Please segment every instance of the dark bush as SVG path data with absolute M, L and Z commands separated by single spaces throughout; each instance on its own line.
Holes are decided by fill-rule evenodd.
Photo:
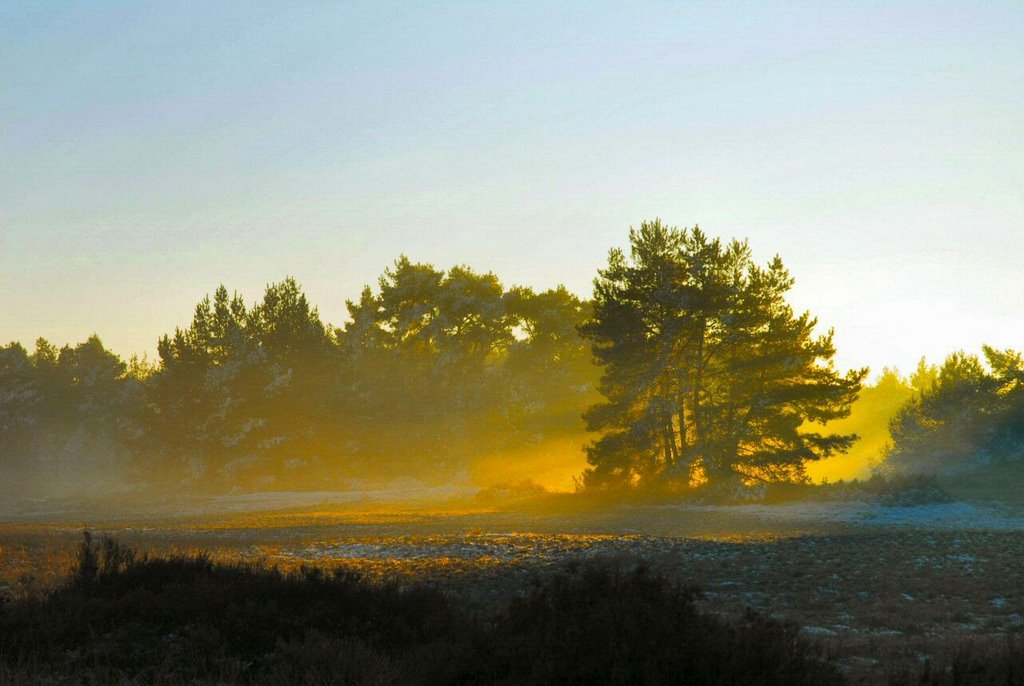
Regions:
M 463 683 L 614 684 L 829 684 L 842 682 L 835 668 L 813 657 L 811 647 L 798 637 L 796 628 L 750 613 L 740 622 L 727 622 L 695 609 L 696 590 L 674 585 L 640 567 L 624 573 L 605 567 L 588 566 L 573 574 L 561 574 L 534 588 L 527 597 L 513 601 L 490 635 L 489 659 L 467 667 Z
M 147 559 L 121 547 L 115 541 L 84 539 L 77 570 L 64 586 L 43 597 L 10 602 L 0 610 L 0 680 L 65 683 L 177 683 L 188 682 L 326 684 L 828 684 L 841 682 L 836 669 L 817 658 L 793 627 L 753 614 L 733 622 L 696 611 L 694 590 L 672 584 L 639 568 L 624 572 L 601 566 L 581 566 L 541 582 L 501 611 L 488 616 L 471 613 L 440 592 L 425 587 L 371 582 L 343 570 L 304 569 L 292 575 L 258 566 L 215 564 L 206 556 Z

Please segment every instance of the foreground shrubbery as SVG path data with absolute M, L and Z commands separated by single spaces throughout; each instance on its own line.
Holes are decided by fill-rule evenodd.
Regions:
M 97 544 L 87 538 L 82 548 L 78 569 L 66 585 L 42 598 L 8 603 L 0 612 L 0 681 L 75 683 L 175 683 L 190 682 L 394 684 L 568 683 L 807 684 L 841 683 L 837 670 L 816 658 L 794 627 L 752 614 L 733 624 L 696 611 L 693 593 L 639 569 L 623 573 L 600 567 L 574 568 L 534 587 L 499 613 L 472 614 L 436 590 L 369 582 L 344 571 L 304 570 L 294 575 L 254 566 L 216 564 L 204 556 L 147 560 L 107 539 Z
M 420 586 L 373 583 L 340 569 L 329 573 L 310 568 L 291 575 L 258 566 L 217 564 L 203 556 L 148 559 L 105 539 L 97 543 L 86 537 L 76 571 L 64 586 L 43 597 L 0 603 L 0 683 L 104 684 L 108 683 L 481 684 L 841 684 L 843 674 L 792 626 L 752 613 L 734 621 L 697 611 L 695 593 L 637 568 L 624 573 L 607 566 L 574 566 L 534 586 L 499 612 L 472 612 L 438 591 Z M 893 685 L 1024 684 L 1024 639 L 1010 636 L 1004 646 L 966 644 L 904 673 L 889 673 Z

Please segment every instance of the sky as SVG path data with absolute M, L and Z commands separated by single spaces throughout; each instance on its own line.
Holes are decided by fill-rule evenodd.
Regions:
M 95 332 L 120 355 L 154 352 L 158 335 L 189 323 L 196 301 L 222 283 L 254 302 L 267 284 L 294 275 L 328 322 L 343 324 L 346 304 L 401 254 L 442 267 L 462 264 L 498 274 L 505 283 L 545 288 L 561 283 L 585 297 L 610 248 L 625 245 L 629 227 L 656 216 L 679 227 L 697 224 L 714 236 L 748 238 L 759 261 L 780 254 L 796 281 L 790 301 L 836 331 L 837 366 L 912 369 L 922 354 L 937 362 L 952 350 L 1024 346 L 1024 2 L 633 3 L 243 3 L 223 2 L 69 3 L 8 0 L 0 5 L 0 341 L 75 343 Z

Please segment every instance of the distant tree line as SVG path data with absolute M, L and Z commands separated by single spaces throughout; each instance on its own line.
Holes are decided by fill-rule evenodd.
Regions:
M 1016 463 L 1024 466 L 1024 359 L 1019 351 L 996 349 L 986 345 L 983 349 L 983 358 L 962 352 L 952 353 L 940 367 L 929 367 L 922 362 L 913 378 L 917 392 L 898 412 L 890 424 L 892 442 L 886 453 L 886 464 L 893 469 L 908 472 L 951 475 L 999 464 Z
M 17 342 L 0 348 L 0 483 L 6 484 L 4 490 L 25 494 L 50 493 L 54 485 L 62 484 L 72 491 L 78 484 L 89 482 L 101 489 L 122 473 L 126 447 L 142 434 L 138 411 L 145 402 L 145 379 L 149 371 L 138 365 L 136 360 L 128 364 L 106 349 L 96 335 L 74 347 L 66 346 L 58 350 L 44 339 L 39 339 L 32 354 Z
M 361 479 L 370 484 L 405 476 L 438 483 L 460 475 L 477 458 L 523 448 L 543 450 L 545 442 L 586 429 L 593 432 L 582 482 L 591 488 L 667 483 L 737 485 L 742 483 L 805 480 L 807 464 L 848 450 L 857 437 L 844 422 L 857 398 L 868 370 L 836 371 L 832 333 L 815 334 L 816 320 L 808 313 L 795 313 L 785 298 L 794 281 L 778 257 L 758 266 L 746 242 L 714 240 L 697 228 L 681 230 L 653 220 L 630 232 L 628 250 L 611 250 L 607 267 L 599 269 L 592 301 L 584 301 L 560 286 L 543 292 L 503 285 L 495 275 L 460 266 L 445 270 L 401 258 L 348 306 L 349 320 L 341 329 L 324 323 L 293 278 L 269 286 L 252 306 L 223 286 L 198 303 L 190 324 L 158 339 L 158 360 L 120 359 L 95 336 L 74 347 L 57 348 L 41 338 L 30 352 L 17 342 L 0 348 L 0 471 L 9 487 L 26 493 L 118 484 L 186 486 L 210 491 L 333 488 Z M 966 465 L 1024 458 L 1024 366 L 1019 353 L 985 348 L 985 363 L 959 352 L 938 369 L 923 364 L 908 382 L 890 371 L 868 395 L 874 417 L 888 400 L 907 403 L 892 420 L 888 464 L 903 470 L 944 471 Z M 837 420 L 848 433 L 824 430 Z
M 86 482 L 104 488 L 104 475 L 138 483 L 187 484 L 204 490 L 332 487 L 362 476 L 369 481 L 406 476 L 438 481 L 452 478 L 474 457 L 514 445 L 539 444 L 562 432 L 582 430 L 580 414 L 592 400 L 594 371 L 587 346 L 575 330 L 588 317 L 589 305 L 561 287 L 539 293 L 522 287 L 505 289 L 495 276 L 457 267 L 444 271 L 402 258 L 355 302 L 348 302 L 351 321 L 341 329 L 324 324 L 293 278 L 267 287 L 262 300 L 250 307 L 223 286 L 197 305 L 191 324 L 159 339 L 156 365 L 134 359 L 126 364 L 94 337 L 76 347 L 57 349 L 41 338 L 31 353 L 16 342 L 0 349 L 0 470 L 22 476 L 19 486 L 66 484 L 71 491 Z
M 874 473 L 884 476 L 950 477 L 957 490 L 965 488 L 980 495 L 997 491 L 1012 492 L 1014 484 L 1024 483 L 1024 366 L 1019 352 L 982 346 L 982 356 L 956 351 L 940 365 L 929 364 L 923 357 L 913 372 L 905 376 L 895 369 L 885 367 L 879 376 L 863 388 L 848 418 L 832 422 L 833 430 L 860 436 L 849 454 L 808 470 L 816 477 L 826 476 L 830 481 Z

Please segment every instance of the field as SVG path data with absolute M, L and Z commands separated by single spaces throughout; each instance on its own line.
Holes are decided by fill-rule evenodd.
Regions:
M 291 501 L 285 510 L 278 499 L 209 502 L 202 516 L 175 514 L 172 508 L 149 514 L 112 510 L 102 517 L 69 510 L 13 516 L 0 529 L 1 591 L 12 596 L 29 595 L 59 584 L 71 567 L 83 527 L 114 535 L 124 544 L 154 554 L 205 551 L 222 561 L 258 561 L 287 570 L 306 565 L 352 568 L 371 578 L 404 579 L 432 584 L 470 606 L 486 608 L 525 592 L 535 580 L 592 559 L 627 570 L 641 563 L 666 576 L 702 590 L 701 608 L 733 617 L 749 608 L 799 624 L 803 633 L 820 641 L 853 683 L 876 683 L 930 661 L 939 667 L 966 644 L 982 651 L 1024 631 L 1024 509 L 1004 505 L 952 503 L 899 507 L 860 502 L 729 506 L 627 505 L 572 514 L 556 508 L 528 511 L 467 506 L 452 510 L 406 509 L 394 504 L 372 510 L 323 498 L 317 503 Z

